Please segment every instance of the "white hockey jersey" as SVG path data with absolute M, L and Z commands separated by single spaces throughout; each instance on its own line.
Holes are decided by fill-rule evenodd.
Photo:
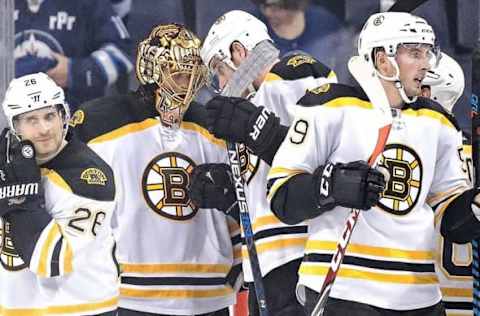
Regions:
M 235 303 L 235 283 L 241 269 L 240 230 L 234 221 L 230 222 L 222 212 L 210 209 L 198 209 L 186 195 L 193 167 L 202 163 L 227 161 L 226 147 L 224 142 L 215 138 L 204 129 L 192 122 L 183 122 L 177 131 L 163 127 L 159 120 L 152 116 L 155 110 L 153 106 L 141 103 L 135 96 L 130 95 L 113 102 L 105 101 L 77 111 L 74 121 L 78 132 L 92 133 L 91 128 L 103 129 L 102 121 L 111 113 L 116 112 L 99 135 L 89 140 L 89 146 L 103 157 L 112 167 L 115 173 L 119 198 L 113 222 L 114 233 L 118 244 L 117 253 L 121 268 L 120 306 L 131 310 L 170 315 L 189 315 L 213 312 Z M 102 112 L 99 117 L 95 116 L 99 107 Z M 189 109 L 189 113 L 194 112 L 195 104 Z M 232 246 L 236 241 L 237 247 Z
M 473 307 L 472 303 L 473 295 L 473 287 L 472 264 L 474 256 L 471 243 L 463 244 L 458 244 L 450 242 L 442 237 L 437 226 L 436 232 L 437 234 L 436 248 L 437 247 L 435 267 L 439 281 L 442 294 L 442 301 L 446 310 L 447 316 L 469 315 L 473 316 Z M 463 163 L 463 170 L 468 176 L 470 184 L 472 181 L 473 169 L 471 151 L 471 145 L 464 141 L 463 148 L 459 153 Z
M 263 276 L 272 270 L 295 259 L 303 257 L 305 244 L 307 237 L 307 228 L 305 224 L 287 225 L 281 222 L 271 211 L 266 197 L 267 175 L 270 169 L 270 165 L 261 160 L 247 149 L 244 153 L 249 153 L 245 160 L 247 166 L 244 175 L 247 180 L 246 194 L 261 271 Z M 336 82 L 336 76 L 334 72 L 324 65 L 305 55 L 299 54 L 285 57 L 274 66 L 263 82 L 254 96 L 250 101 L 259 106 L 264 106 L 279 117 L 282 125 L 289 126 L 293 120 L 295 104 L 305 93 L 308 89 L 317 87 L 326 82 Z M 244 278 L 248 282 L 253 282 L 250 264 L 245 243 L 242 250 Z M 317 73 L 311 72 L 312 67 Z
M 457 195 L 468 188 L 467 180 L 457 151 L 462 145 L 455 122 L 438 105 L 427 99 L 419 98 L 416 102 L 398 110 L 385 148 L 380 158 L 390 172 L 390 180 L 379 204 L 370 210 L 361 212 L 330 294 L 331 297 L 359 302 L 387 309 L 406 310 L 426 307 L 438 303 L 442 297 L 434 267 L 435 257 L 435 239 L 434 224 L 439 222 L 447 204 Z M 269 176 L 272 185 L 269 194 L 270 200 L 287 180 L 300 173 L 313 173 L 316 168 L 329 162 L 334 163 L 368 159 L 376 145 L 379 129 L 384 123 L 383 113 L 372 105 L 361 89 L 342 85 L 331 84 L 323 86 L 308 93 L 300 100 L 296 118 L 274 160 Z M 306 246 L 305 256 L 299 271 L 300 277 L 297 292 L 300 301 L 304 301 L 303 290 L 305 286 L 319 292 L 350 210 L 342 207 L 337 207 L 308 222 L 309 237 Z
M 112 231 L 109 225 L 114 205 L 115 188 L 112 170 L 85 144 L 73 140 L 52 160 L 42 166 L 42 185 L 45 191 L 45 203 L 46 209 L 52 218 L 45 227 L 41 227 L 41 233 L 36 241 L 30 262 L 25 263 L 15 250 L 10 223 L 4 218 L 2 222 L 0 265 L 0 316 L 19 315 L 90 315 L 111 311 L 117 309 L 119 290 L 118 267 L 113 255 L 114 243 Z

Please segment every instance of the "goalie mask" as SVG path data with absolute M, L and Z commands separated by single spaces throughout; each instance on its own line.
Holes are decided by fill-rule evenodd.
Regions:
M 44 73 L 36 73 L 13 79 L 10 83 L 6 92 L 2 107 L 10 128 L 15 135 L 20 138 L 15 128 L 15 119 L 21 114 L 53 106 L 55 106 L 61 113 L 63 121 L 63 138 L 65 138 L 68 130 L 68 121 L 70 116 L 69 107 L 65 100 L 63 89 L 56 84 L 53 80 Z
M 446 54 L 442 52 L 438 65 L 434 68 L 427 72 L 426 76 L 422 82 L 422 86 L 429 86 L 432 99 L 438 102 L 446 109 L 451 112 L 455 104 L 463 93 L 465 85 L 465 79 L 463 71 L 460 65 L 452 58 Z
M 399 47 L 404 47 L 408 50 L 418 48 L 427 49 L 428 61 L 431 68 L 435 67 L 439 58 L 439 49 L 436 45 L 436 40 L 434 32 L 432 28 L 425 19 L 413 15 L 409 13 L 397 12 L 385 12 L 383 13 L 373 14 L 367 21 L 359 35 L 358 44 L 358 54 L 366 61 L 379 77 L 385 80 L 394 82 L 396 87 L 399 91 L 400 95 L 405 103 L 410 103 L 416 101 L 416 96 L 407 96 L 400 78 L 400 72 L 398 64 L 395 59 Z M 377 49 L 383 49 L 396 70 L 396 74 L 390 77 L 384 76 L 376 69 L 374 56 Z
M 200 57 L 200 51 L 201 41 L 190 31 L 179 24 L 168 24 L 155 27 L 147 38 L 139 44 L 137 53 L 136 70 L 136 75 L 141 85 L 152 85 L 156 86 L 155 95 L 155 106 L 160 115 L 161 123 L 168 127 L 178 127 L 195 94 L 206 83 L 207 71 Z

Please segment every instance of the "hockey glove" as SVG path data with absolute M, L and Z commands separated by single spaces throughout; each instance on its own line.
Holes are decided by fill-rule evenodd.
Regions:
M 207 122 L 207 126 L 210 132 L 216 136 L 230 142 L 243 143 L 249 148 L 258 156 L 267 151 L 274 142 L 276 136 L 280 128 L 280 122 L 279 118 L 262 106 L 256 106 L 247 100 L 241 98 L 216 96 L 206 104 L 208 115 Z
M 313 173 L 316 180 L 317 201 L 319 209 L 324 210 L 329 210 L 337 206 L 366 210 L 377 204 L 386 185 L 385 179 L 383 173 L 371 167 L 364 161 L 357 161 L 344 164 L 340 163 L 334 164 L 330 163 L 320 167 Z
M 35 160 L 35 150 L 31 141 L 23 141 L 19 142 L 8 132 L 5 129 L 0 138 L 0 217 L 13 210 L 26 210 L 33 211 L 45 209 L 45 203 L 43 189 L 41 183 L 41 174 L 40 169 Z
M 189 195 L 194 204 L 201 208 L 215 208 L 227 214 L 233 209 L 236 202 L 235 191 L 232 174 L 230 168 L 227 164 L 219 163 L 214 163 L 210 164 L 202 164 L 194 168 L 191 178 L 191 182 L 189 188 Z

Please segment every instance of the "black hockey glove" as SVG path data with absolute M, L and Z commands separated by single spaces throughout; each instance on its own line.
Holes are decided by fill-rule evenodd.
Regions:
M 227 164 L 219 163 L 214 163 L 210 164 L 202 164 L 195 167 L 192 173 L 190 186 L 189 187 L 189 196 L 194 203 L 196 205 L 201 208 L 215 208 L 227 214 L 235 208 L 234 203 L 236 202 L 235 191 L 232 174 L 230 168 Z
M 18 142 L 16 138 L 5 130 L 0 137 L 0 217 L 11 211 L 16 210 L 26 210 L 33 211 L 45 209 L 44 193 L 41 183 L 41 174 L 40 169 L 35 160 L 35 150 L 31 141 L 24 141 Z
M 380 198 L 380 194 L 384 191 L 386 184 L 384 174 L 374 168 L 371 168 L 365 161 L 357 161 L 344 164 L 340 163 L 334 164 L 330 163 L 324 166 L 320 166 L 314 173 L 316 181 L 317 202 L 320 210 L 329 210 L 337 206 L 366 210 L 377 204 Z
M 267 151 L 274 142 L 276 136 L 280 128 L 280 122 L 279 118 L 262 106 L 256 106 L 247 100 L 241 98 L 216 96 L 206 104 L 208 115 L 207 122 L 207 126 L 210 132 L 216 136 L 230 142 L 243 143 L 249 148 L 258 156 Z

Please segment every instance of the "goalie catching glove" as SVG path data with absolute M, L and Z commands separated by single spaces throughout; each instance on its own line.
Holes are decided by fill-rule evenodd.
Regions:
M 317 203 L 320 210 L 329 210 L 337 206 L 356 209 L 367 210 L 376 205 L 380 199 L 386 185 L 384 174 L 380 171 L 370 167 L 365 161 L 354 161 L 356 162 L 345 163 L 327 164 L 316 169 L 313 176 L 316 180 Z
M 13 210 L 40 210 L 45 208 L 44 194 L 41 183 L 41 174 L 40 169 L 36 162 L 34 145 L 29 141 L 24 141 L 18 142 L 6 128 L 0 137 L 0 198 L 0 217 Z

